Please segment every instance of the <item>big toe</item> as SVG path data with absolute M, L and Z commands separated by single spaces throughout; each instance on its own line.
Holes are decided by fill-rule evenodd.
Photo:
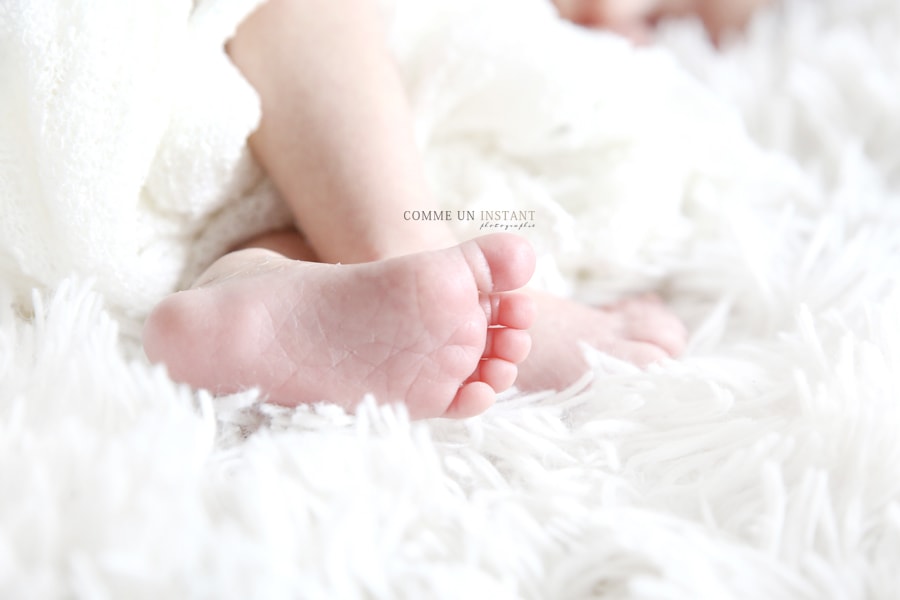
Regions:
M 688 332 L 682 321 L 674 314 L 661 304 L 649 304 L 638 310 L 628 310 L 626 314 L 625 335 L 632 340 L 654 344 L 662 348 L 671 356 L 678 356 L 683 352 L 687 344 Z
M 506 233 L 499 233 L 476 238 L 459 245 L 476 280 L 479 291 L 483 293 L 501 292 L 517 289 L 528 283 L 535 269 L 535 254 L 529 242 L 522 237 Z

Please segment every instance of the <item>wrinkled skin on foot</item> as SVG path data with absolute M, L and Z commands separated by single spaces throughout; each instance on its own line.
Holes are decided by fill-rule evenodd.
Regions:
M 152 361 L 165 363 L 174 379 L 221 393 L 229 393 L 259 386 L 271 402 L 287 405 L 330 401 L 353 409 L 369 392 L 381 402 L 405 402 L 412 417 L 466 417 L 485 411 L 494 401 L 496 393 L 513 385 L 518 366 L 531 348 L 527 330 L 534 318 L 533 301 L 525 294 L 512 292 L 527 282 L 534 270 L 534 255 L 526 241 L 513 235 L 498 234 L 473 240 L 448 249 L 355 265 L 319 264 L 292 260 L 269 250 L 247 249 L 222 257 L 201 279 L 195 288 L 167 297 L 148 318 L 144 331 L 144 350 Z

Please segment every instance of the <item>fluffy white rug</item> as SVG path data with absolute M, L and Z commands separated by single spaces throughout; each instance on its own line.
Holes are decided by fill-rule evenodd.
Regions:
M 396 7 L 395 48 L 410 91 L 433 184 L 448 209 L 535 210 L 534 227 L 525 232 L 541 251 L 540 281 L 549 288 L 595 301 L 642 289 L 661 289 L 692 328 L 687 356 L 644 372 L 594 353 L 595 375 L 562 394 L 508 395 L 486 415 L 468 421 L 409 423 L 401 412 L 368 404 L 354 417 L 326 405 L 290 411 L 260 404 L 254 392 L 221 399 L 180 387 L 142 359 L 133 336 L 148 305 L 236 237 L 284 218 L 241 142 L 257 119 L 255 99 L 221 54 L 221 43 L 254 2 L 109 2 L 10 2 L 0 7 L 0 290 L 0 596 L 8 598 L 328 597 L 431 598 L 892 598 L 900 587 L 900 290 L 895 289 L 900 262 L 900 167 L 894 145 L 900 136 L 900 6 L 891 0 L 793 0 L 760 16 L 746 36 L 713 52 L 690 21 L 667 27 L 657 49 L 635 52 L 622 42 L 560 24 L 539 0 L 409 0 Z M 461 235 L 476 235 L 482 220 L 456 219 Z

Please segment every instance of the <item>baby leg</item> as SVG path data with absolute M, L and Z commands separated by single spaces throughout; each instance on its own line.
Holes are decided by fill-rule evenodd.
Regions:
M 351 263 L 450 246 L 457 241 L 442 224 L 404 221 L 403 211 L 436 208 L 427 187 L 404 89 L 386 44 L 386 33 L 375 0 L 269 0 L 241 26 L 228 48 L 233 61 L 258 92 L 262 103 L 262 120 L 249 145 L 291 209 L 298 225 L 321 261 Z
M 259 129 L 251 139 L 252 149 L 292 209 L 318 260 L 344 263 L 379 259 L 447 246 L 455 241 L 443 223 L 403 221 L 403 210 L 434 208 L 412 133 L 412 119 L 396 68 L 384 44 L 384 29 L 372 0 L 271 0 L 241 27 L 229 50 L 234 61 L 261 95 L 264 115 Z M 601 309 L 534 292 L 539 311 L 532 359 L 525 363 L 520 382 L 525 388 L 560 387 L 576 380 L 586 368 L 578 343 L 583 341 L 599 349 L 643 365 L 665 356 L 676 355 L 683 347 L 685 330 L 661 303 L 634 302 Z

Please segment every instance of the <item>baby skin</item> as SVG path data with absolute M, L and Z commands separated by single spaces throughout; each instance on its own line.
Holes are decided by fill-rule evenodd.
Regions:
M 658 297 L 650 294 L 627 298 L 611 305 L 596 307 L 536 290 L 527 290 L 535 303 L 537 316 L 530 330 L 533 342 L 531 353 L 520 366 L 516 388 L 527 391 L 563 388 L 573 383 L 585 374 L 589 368 L 581 344 L 643 368 L 680 355 L 684 350 L 688 332 L 684 325 Z
M 553 0 L 561 16 L 566 19 L 588 27 L 612 30 L 639 43 L 648 43 L 652 38 L 652 31 L 657 23 L 668 18 L 695 16 L 701 21 L 712 40 L 718 43 L 727 33 L 743 29 L 757 10 L 771 2 L 771 0 Z
M 324 401 L 343 401 L 350 410 L 369 392 L 383 402 L 404 402 L 412 418 L 474 416 L 493 404 L 496 392 L 509 388 L 517 378 L 517 365 L 528 354 L 531 343 L 527 330 L 534 318 L 534 304 L 526 294 L 511 292 L 528 282 L 534 268 L 534 256 L 528 243 L 513 235 L 496 234 L 444 249 L 354 265 L 333 265 L 294 260 L 268 249 L 254 248 L 236 251 L 215 262 L 191 289 L 170 296 L 155 308 L 144 328 L 144 346 L 149 359 L 167 364 L 173 378 L 223 394 L 259 386 L 271 402 L 291 405 Z
M 525 390 L 559 389 L 576 381 L 587 369 L 579 342 L 642 366 L 681 353 L 687 336 L 681 322 L 656 299 L 640 298 L 599 309 L 521 287 L 529 280 L 535 262 L 527 241 L 511 235 L 490 236 L 458 244 L 445 226 L 403 221 L 403 210 L 436 208 L 424 176 L 405 93 L 385 42 L 378 4 L 372 0 L 268 0 L 241 26 L 227 49 L 233 62 L 259 94 L 263 118 L 248 143 L 292 213 L 298 230 L 263 236 L 216 262 L 189 290 L 172 295 L 158 306 L 145 325 L 144 344 L 149 359 L 165 363 L 175 379 L 223 393 L 259 386 L 271 402 L 289 405 L 321 401 L 339 401 L 352 410 L 365 393 L 373 393 L 380 402 L 405 402 L 412 417 L 466 417 L 480 413 L 493 403 L 496 393 L 514 384 Z

